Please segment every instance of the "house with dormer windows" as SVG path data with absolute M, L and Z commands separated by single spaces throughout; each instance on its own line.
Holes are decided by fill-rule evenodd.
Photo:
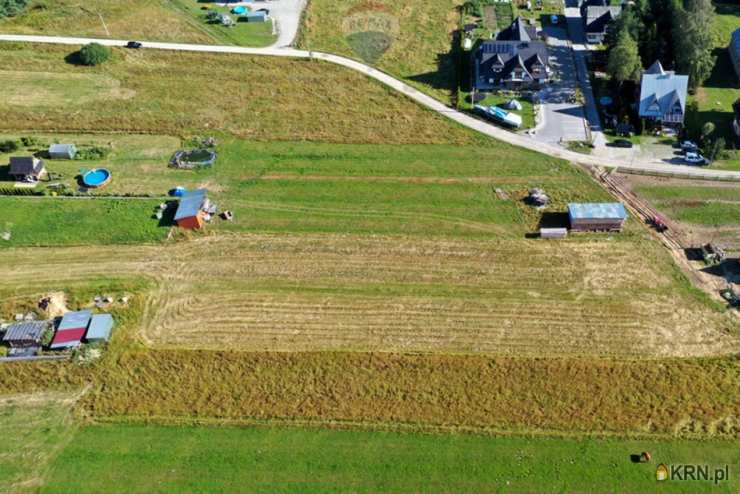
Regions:
M 678 75 L 671 71 L 664 70 L 661 63 L 657 61 L 642 73 L 639 107 L 639 117 L 668 126 L 681 126 L 684 120 L 688 85 L 688 75 Z
M 483 41 L 478 47 L 475 53 L 473 87 L 479 91 L 487 91 L 504 88 L 509 89 L 538 89 L 547 83 L 550 77 L 549 56 L 547 46 L 544 42 L 537 39 L 536 28 L 525 23 L 521 18 L 517 18 L 511 25 L 497 35 L 496 39 Z

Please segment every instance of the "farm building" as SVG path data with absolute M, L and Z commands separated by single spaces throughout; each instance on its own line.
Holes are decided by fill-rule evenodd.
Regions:
M 15 178 L 16 180 L 33 179 L 38 180 L 46 173 L 44 162 L 32 156 L 25 156 L 23 157 L 11 157 L 9 161 L 9 175 Z
M 62 349 L 71 348 L 79 346 L 87 330 L 92 315 L 90 310 L 81 310 L 83 311 L 68 312 L 64 315 L 58 327 L 50 346 L 51 349 Z
M 3 342 L 7 344 L 12 348 L 20 348 L 41 347 L 41 337 L 49 324 L 45 321 L 32 321 L 28 322 L 19 322 L 8 326 L 3 337 Z
M 255 12 L 250 12 L 246 14 L 243 18 L 248 22 L 252 23 L 257 22 L 266 22 L 268 18 L 268 14 L 263 11 L 253 11 Z
M 110 338 L 111 331 L 113 327 L 114 323 L 112 316 L 109 314 L 96 314 L 91 317 L 85 338 L 85 341 L 90 343 L 99 342 L 107 342 Z
M 570 223 L 572 231 L 620 231 L 627 217 L 627 213 L 623 204 L 619 203 L 569 203 L 568 210 Z
M 73 144 L 51 144 L 48 149 L 48 154 L 51 159 L 74 159 L 77 152 L 76 146 Z
M 207 197 L 207 189 L 196 189 L 198 190 L 187 192 L 184 194 L 179 202 L 177 210 L 175 214 L 174 219 L 179 227 L 187 229 L 197 229 L 202 227 L 205 221 L 210 202 Z

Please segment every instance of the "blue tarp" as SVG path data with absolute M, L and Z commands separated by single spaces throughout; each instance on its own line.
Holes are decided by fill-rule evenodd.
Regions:
M 627 213 L 622 203 L 568 203 L 569 216 L 572 219 L 627 219 Z
M 202 208 L 206 197 L 207 189 L 197 189 L 197 190 L 184 193 L 179 203 L 174 219 L 176 221 L 186 218 L 196 216 Z

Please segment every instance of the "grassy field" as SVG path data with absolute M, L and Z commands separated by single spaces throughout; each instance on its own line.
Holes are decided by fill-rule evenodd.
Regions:
M 465 93 L 461 93 L 464 97 L 464 103 L 460 105 L 462 109 L 473 110 L 475 105 L 489 106 L 494 105 L 504 108 L 504 104 L 511 100 L 511 96 L 500 94 L 490 94 L 483 100 L 474 104 L 469 101 Z M 522 98 L 514 98 L 522 104 L 522 110 L 512 110 L 513 113 L 522 116 L 522 125 L 520 130 L 531 128 L 535 126 L 535 115 L 533 103 Z
M 375 143 L 447 143 L 462 144 L 492 142 L 454 124 L 357 73 L 319 62 L 213 54 L 181 53 L 147 50 L 116 50 L 111 61 L 95 68 L 75 66 L 64 62 L 72 47 L 2 43 L 3 64 L 0 77 L 17 77 L 21 71 L 29 82 L 25 91 L 0 101 L 1 130 L 33 129 L 37 131 L 114 131 L 178 135 L 218 130 L 251 139 L 270 140 L 317 140 L 335 142 Z
M 153 200 L 120 200 L 61 198 L 32 198 L 0 197 L 0 209 L 4 212 L 0 225 L 3 232 L 10 232 L 11 236 L 10 240 L 0 240 L 0 248 L 30 245 L 51 246 L 70 244 L 122 244 L 147 242 L 164 239 L 168 232 L 170 223 L 152 218 L 154 209 L 161 201 Z
M 714 54 L 717 58 L 712 74 L 702 87 L 698 89 L 695 99 L 699 106 L 697 127 L 710 120 L 716 125 L 715 135 L 724 136 L 729 146 L 734 140 L 732 129 L 733 112 L 732 105 L 740 96 L 737 78 L 727 49 L 731 34 L 735 29 L 740 28 L 740 5 L 727 3 L 714 2 L 717 13 L 713 33 L 714 47 Z M 732 151 L 729 159 L 718 160 L 712 164 L 713 168 L 740 170 L 740 154 L 736 151 Z M 693 118 L 688 114 L 687 119 Z
M 393 2 L 386 0 L 367 2 L 360 0 L 312 0 L 307 7 L 299 35 L 298 46 L 305 49 L 325 51 L 364 60 L 398 77 L 443 101 L 448 101 L 456 87 L 456 71 L 453 51 L 453 34 L 459 27 L 459 0 L 409 0 L 402 2 Z M 388 43 L 379 42 L 372 36 L 365 34 L 373 31 L 385 33 Z
M 732 353 L 738 351 L 737 326 L 729 315 L 715 310 L 691 289 L 663 253 L 639 243 L 608 241 L 563 242 L 555 246 L 534 240 L 469 241 L 399 237 L 366 237 L 350 235 L 250 235 L 209 237 L 175 244 L 128 247 L 79 247 L 44 250 L 44 265 L 36 263 L 41 251 L 34 249 L 17 249 L 6 252 L 7 268 L 0 268 L 3 279 L 11 285 L 56 286 L 60 278 L 79 284 L 112 273 L 125 278 L 144 277 L 152 281 L 136 333 L 156 347 L 295 351 L 328 350 L 418 351 L 530 356 L 612 356 L 631 357 L 696 356 Z M 603 265 L 620 265 L 621 270 L 604 272 Z
M 252 23 L 237 21 L 239 16 L 231 13 L 231 8 L 220 6 L 216 4 L 208 4 L 204 11 L 204 3 L 198 0 L 171 0 L 170 6 L 194 18 L 204 30 L 208 31 L 219 43 L 258 47 L 267 46 L 273 43 L 276 38 L 272 33 L 273 29 L 272 21 L 261 23 Z M 218 24 L 211 24 L 207 23 L 206 15 L 209 10 L 229 14 L 236 25 L 228 27 Z
M 730 466 L 732 481 L 723 483 L 671 482 L 662 489 L 671 492 L 731 492 L 738 467 L 738 458 L 732 442 L 561 440 L 499 437 L 451 436 L 288 429 L 184 428 L 153 426 L 99 425 L 83 428 L 54 464 L 50 480 L 40 492 L 58 493 L 137 492 L 299 492 L 491 492 L 645 492 L 656 488 L 655 469 L 658 463 L 706 463 L 717 467 Z M 633 464 L 630 455 L 649 450 L 655 459 L 649 464 Z
M 207 43 L 214 42 L 214 38 L 193 19 L 171 8 L 168 0 L 88 0 L 83 3 L 73 0 L 32 0 L 23 15 L 0 20 L 0 31 L 7 33 L 35 34 L 124 38 L 137 38 L 149 40 Z
M 644 196 L 669 215 L 684 223 L 710 227 L 737 227 L 736 234 L 740 234 L 740 187 L 704 187 L 690 186 L 686 187 L 676 186 L 645 186 L 637 188 L 638 193 Z
M 70 410 L 77 397 L 69 393 L 48 393 L 8 395 L 0 397 L 0 464 L 0 483 L 4 492 L 11 493 L 36 492 L 43 483 L 52 460 L 64 448 L 76 431 L 76 427 L 70 416 Z

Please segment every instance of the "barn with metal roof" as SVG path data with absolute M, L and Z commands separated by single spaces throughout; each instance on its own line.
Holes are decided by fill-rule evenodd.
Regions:
M 569 203 L 568 210 L 571 229 L 575 231 L 620 231 L 628 215 L 623 203 Z
M 198 189 L 193 191 L 187 192 L 183 195 L 179 202 L 177 210 L 175 214 L 174 220 L 180 228 L 194 229 L 201 228 L 204 222 L 205 210 L 209 205 L 206 189 Z
M 7 328 L 3 337 L 3 342 L 14 348 L 20 348 L 37 347 L 41 346 L 41 338 L 48 325 L 47 321 L 27 321 L 12 324 Z
M 50 346 L 51 349 L 61 349 L 72 348 L 80 345 L 81 341 L 85 334 L 92 315 L 91 310 L 81 310 L 83 311 L 67 312 L 60 322 L 55 335 Z

